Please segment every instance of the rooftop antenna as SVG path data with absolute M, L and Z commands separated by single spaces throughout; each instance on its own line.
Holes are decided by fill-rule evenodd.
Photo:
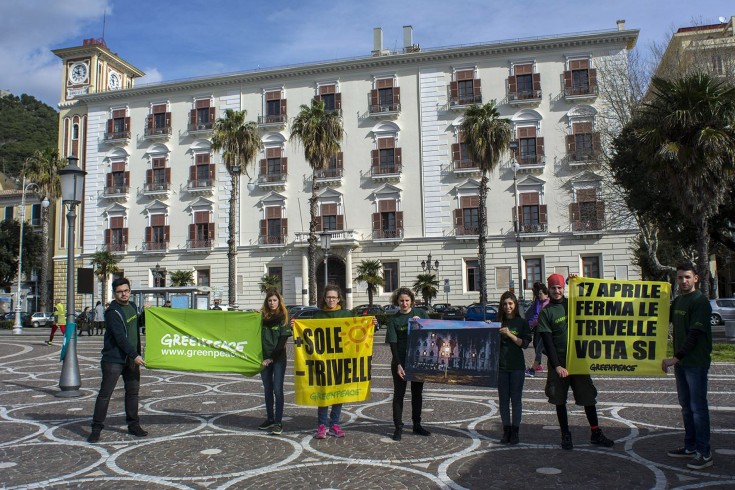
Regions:
M 721 22 L 719 23 L 725 23 L 727 22 L 727 18 L 723 16 L 721 16 L 717 19 Z
M 103 13 L 103 22 L 102 37 L 103 43 L 105 38 L 106 19 L 106 8 L 105 11 Z

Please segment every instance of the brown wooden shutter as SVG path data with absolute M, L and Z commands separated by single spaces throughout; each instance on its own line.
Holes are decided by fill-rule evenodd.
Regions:
M 372 213 L 372 229 L 374 232 L 380 230 L 381 219 L 381 215 L 378 211 L 377 213 Z
M 123 185 L 129 185 L 130 179 L 130 173 L 129 171 L 125 171 L 124 174 Z
M 189 224 L 189 239 L 191 240 L 195 240 L 196 238 L 196 225 L 194 224 Z
M 566 135 L 567 153 L 571 155 L 573 160 L 575 158 L 576 152 L 576 144 L 575 135 L 571 134 L 572 135 Z
M 149 226 L 145 228 L 145 242 L 152 242 L 153 240 L 152 236 L 153 236 L 152 232 L 152 228 L 153 227 Z
M 589 69 L 588 72 L 588 79 L 590 88 L 598 86 L 597 85 L 597 78 L 596 69 Z
M 114 172 L 124 172 L 125 170 L 125 163 L 123 162 L 113 162 L 111 165 L 111 171 Z
M 323 221 L 322 216 L 317 216 L 316 219 L 316 231 L 321 232 L 323 228 Z
M 151 215 L 151 226 L 163 226 L 165 223 L 165 215 L 163 214 L 153 214 L 155 215 Z
M 569 208 L 569 213 L 571 221 L 578 221 L 580 218 L 580 204 L 576 202 L 574 203 L 570 203 Z
M 210 106 L 210 99 L 197 99 L 195 103 L 195 107 L 196 109 L 209 108 Z
M 481 96 L 481 81 L 479 78 L 473 80 L 473 94 L 476 98 Z
M 334 97 L 335 103 L 335 108 L 338 110 L 342 109 L 341 108 L 341 93 L 335 93 L 335 99 Z
M 396 219 L 396 229 L 398 230 L 402 230 L 403 228 L 403 211 L 399 211 L 395 213 Z
M 571 70 L 567 70 L 563 72 L 564 80 L 564 87 L 568 89 L 571 89 L 572 85 L 572 74 Z
M 106 186 L 107 188 L 111 188 L 113 184 L 113 177 L 112 173 L 108 173 L 107 175 L 106 173 Z
M 379 211 L 382 212 L 392 212 L 396 211 L 396 201 L 391 199 L 392 200 L 383 200 L 379 201 Z
M 127 244 L 128 242 L 128 228 L 122 228 L 122 242 L 123 244 Z
M 463 227 L 463 210 L 462 208 L 458 208 L 453 211 L 454 217 L 454 226 L 457 227 Z
M 455 99 L 458 98 L 458 82 L 456 81 L 451 81 L 450 84 L 450 97 Z
M 107 122 L 107 133 L 113 133 L 114 131 L 114 120 L 112 119 L 108 119 Z
M 336 218 L 336 229 L 339 230 L 344 230 L 344 216 L 342 215 L 337 215 Z
M 390 137 L 392 138 L 382 138 L 378 139 L 378 149 L 385 149 L 394 148 L 395 146 L 395 138 Z
M 209 172 L 210 184 L 211 186 L 215 178 L 215 164 L 210 164 L 209 167 Z
M 209 110 L 209 122 L 210 124 L 214 123 L 216 115 L 216 110 L 214 107 L 210 107 Z
M 379 157 L 379 150 L 371 150 L 371 166 L 374 167 L 378 167 L 380 162 Z
M 338 152 L 336 158 L 336 168 L 339 169 L 343 169 L 343 152 Z
M 130 131 L 130 117 L 125 117 L 124 122 L 124 131 Z
M 516 76 L 512 76 L 508 77 L 507 81 L 508 85 L 508 92 L 511 93 L 517 93 L 517 83 Z
M 165 168 L 164 171 L 164 175 L 166 185 L 171 183 L 171 168 Z
M 148 129 L 153 129 L 154 125 L 154 119 L 152 115 L 148 115 L 146 119 Z
M 215 224 L 213 223 L 208 223 L 208 238 L 209 240 L 213 240 L 214 239 L 215 229 Z
M 194 127 L 195 126 L 197 125 L 197 113 L 196 109 L 194 109 L 190 111 L 190 113 L 189 124 Z
M 548 214 L 547 205 L 540 205 L 539 208 L 539 223 L 542 224 L 547 224 L 548 222 Z
M 267 220 L 263 219 L 261 219 L 259 223 L 260 225 L 260 236 L 262 237 L 266 237 L 267 235 Z
M 402 165 L 402 149 L 400 148 L 395 148 L 394 151 L 394 161 L 395 165 Z
M 537 137 L 536 140 L 536 155 L 540 157 L 541 156 L 545 155 L 544 150 L 544 138 L 542 137 Z
M 377 89 L 373 89 L 370 93 L 370 102 L 371 106 L 377 106 L 379 102 L 378 95 L 378 91 Z
M 393 87 L 392 91 L 393 93 L 393 105 L 395 106 L 400 103 L 400 87 Z
M 281 243 L 285 243 L 287 234 L 288 234 L 288 221 L 286 218 L 282 218 L 284 219 L 281 219 L 281 236 L 282 238 Z
M 517 215 L 519 226 L 523 226 L 525 224 L 524 219 L 523 206 L 518 206 L 517 208 L 514 207 L 513 211 L 514 219 L 515 219 Z
M 596 132 L 592 133 L 592 152 L 594 156 L 600 155 L 599 154 L 601 150 L 601 136 L 599 132 Z
M 282 176 L 286 176 L 288 173 L 288 158 L 284 157 L 282 157 L 280 161 L 281 173 Z
M 604 220 L 605 210 L 605 205 L 604 201 L 596 201 L 595 205 L 596 207 L 596 218 L 598 222 L 600 227 L 601 227 Z
M 539 202 L 539 194 L 535 192 L 529 192 L 525 193 L 521 193 L 519 196 L 520 205 L 522 206 L 533 205 L 537 205 Z
M 196 170 L 196 165 L 191 165 L 189 169 L 189 179 L 190 181 L 194 181 L 197 179 Z
M 146 184 L 148 184 L 149 185 L 153 183 L 153 170 L 149 169 L 147 170 L 146 171 Z
M 266 159 L 262 159 L 259 161 L 260 171 L 260 175 L 263 176 L 267 176 L 267 161 Z
M 576 200 L 578 203 L 583 202 L 594 202 L 597 200 L 596 193 L 596 189 L 592 188 L 588 188 L 584 189 L 578 189 L 576 192 L 577 199 Z
M 538 73 L 534 73 L 532 76 L 532 83 L 533 87 L 532 87 L 534 91 L 540 91 L 541 89 L 541 75 Z
M 287 99 L 281 99 L 280 104 L 280 114 L 284 116 L 288 115 L 287 114 Z
M 194 223 L 197 224 L 201 224 L 208 223 L 209 221 L 209 212 L 207 211 L 196 211 L 194 214 Z
M 112 230 L 110 229 L 105 229 L 104 232 L 104 236 L 105 244 L 108 244 L 108 246 L 111 242 L 111 238 Z
M 170 127 L 171 125 L 171 112 L 166 112 L 165 115 L 165 125 L 166 127 Z
M 318 102 L 322 100 L 322 96 L 321 95 L 317 95 L 313 97 L 313 101 L 315 102 Z
M 170 227 L 171 226 L 168 225 L 164 226 L 164 240 L 167 241 L 169 240 L 170 234 Z

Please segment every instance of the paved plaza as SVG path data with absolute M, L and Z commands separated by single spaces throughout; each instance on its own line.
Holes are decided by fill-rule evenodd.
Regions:
M 666 450 L 683 444 L 683 431 L 673 375 L 660 378 L 596 378 L 601 424 L 607 436 L 617 441 L 612 450 L 589 445 L 589 432 L 583 410 L 570 404 L 570 419 L 575 447 L 573 451 L 561 451 L 555 413 L 543 394 L 545 375 L 526 380 L 519 446 L 499 445 L 501 430 L 495 390 L 427 383 L 425 391 L 424 426 L 433 433 L 429 438 L 413 435 L 410 430 L 410 400 L 405 403 L 404 421 L 407 427 L 401 442 L 392 442 L 390 352 L 380 333 L 376 334 L 372 396 L 367 402 L 345 405 L 342 416 L 346 438 L 315 440 L 316 408 L 293 405 L 293 376 L 287 371 L 284 434 L 276 437 L 257 430 L 265 415 L 260 379 L 228 374 L 144 370 L 141 389 L 141 423 L 151 434 L 139 440 L 126 433 L 121 380 L 114 394 L 100 444 L 85 443 L 90 430 L 91 415 L 100 379 L 99 362 L 102 337 L 79 337 L 78 345 L 83 397 L 72 399 L 55 398 L 60 370 L 59 347 L 44 344 L 48 329 L 37 329 L 15 337 L 4 331 L 0 335 L 0 488 L 172 488 L 205 489 L 244 488 L 355 489 L 380 488 L 585 488 L 608 489 L 659 488 L 735 488 L 735 364 L 714 364 L 710 372 L 710 402 L 714 466 L 702 471 L 687 470 L 685 461 L 666 457 Z

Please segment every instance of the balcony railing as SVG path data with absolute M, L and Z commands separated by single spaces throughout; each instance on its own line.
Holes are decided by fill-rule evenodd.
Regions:
M 187 188 L 191 190 L 194 189 L 202 189 L 209 188 L 213 187 L 213 179 L 206 178 L 208 179 L 200 179 L 188 180 L 187 184 Z
M 169 242 L 167 241 L 153 241 L 149 242 L 142 242 L 142 250 L 146 252 L 165 252 L 168 250 Z
M 508 92 L 508 98 L 510 102 L 529 101 L 533 101 L 538 100 L 542 98 L 542 90 L 524 90 L 522 91 Z
M 564 97 L 587 96 L 598 96 L 598 89 L 597 85 L 580 84 L 578 85 L 573 85 L 570 87 L 564 87 Z
M 271 184 L 282 183 L 287 180 L 287 173 L 271 173 L 273 174 L 259 175 L 257 182 L 259 184 Z
M 548 223 L 534 223 L 532 224 L 520 224 L 520 233 L 525 234 L 544 233 L 548 232 Z
M 131 131 L 121 131 L 119 132 L 106 132 L 104 135 L 104 141 L 126 140 L 131 138 Z
M 592 149 L 579 149 L 574 152 L 569 153 L 570 160 L 574 163 L 585 163 L 597 161 L 599 157 L 599 152 Z
M 165 192 L 170 190 L 170 183 L 166 182 L 156 182 L 148 183 L 148 182 L 144 184 L 144 192 Z
M 326 169 L 320 170 L 315 173 L 316 179 L 335 179 L 342 178 L 343 174 L 343 168 L 330 168 Z
M 212 249 L 213 239 L 190 239 L 186 241 L 186 245 L 187 249 Z
M 517 156 L 516 161 L 522 166 L 528 166 L 545 165 L 545 155 L 539 155 L 538 154 L 534 155 Z
M 600 231 L 605 229 L 605 220 L 595 219 L 589 219 L 585 220 L 576 220 L 572 221 L 572 232 L 587 232 Z
M 258 238 L 258 245 L 274 245 L 285 244 L 287 239 L 287 235 L 260 235 Z
M 392 104 L 373 104 L 369 105 L 369 114 L 393 113 L 397 113 L 401 111 L 400 103 L 394 103 Z
M 478 94 L 479 95 L 461 95 L 453 97 L 450 96 L 450 106 L 460 106 L 476 104 L 482 104 L 482 96 Z
M 258 124 L 261 125 L 286 124 L 287 120 L 287 114 L 276 114 L 272 115 L 264 115 L 258 116 Z
M 108 196 L 123 195 L 127 194 L 129 191 L 129 185 L 114 185 L 112 186 L 105 187 L 103 192 L 104 196 Z
M 396 164 L 391 165 L 380 165 L 371 167 L 371 175 L 374 177 L 386 176 L 400 174 L 402 171 L 402 165 Z
M 109 243 L 104 246 L 106 251 L 114 253 L 121 253 L 126 252 L 127 248 L 127 243 Z
M 403 238 L 403 228 L 397 228 L 395 229 L 383 229 L 373 230 L 373 240 L 394 240 Z
M 467 159 L 462 159 L 458 160 L 452 160 L 452 170 L 455 172 L 465 173 L 479 170 L 479 164 L 473 160 Z
M 479 236 L 479 226 L 456 226 L 455 229 L 455 236 Z
M 188 132 L 207 131 L 212 130 L 213 126 L 213 121 L 209 121 L 205 122 L 199 122 L 192 124 L 188 124 Z
M 145 129 L 145 133 L 144 133 L 146 137 L 161 136 L 170 136 L 172 132 L 171 125 L 166 127 L 155 127 L 151 128 L 147 127 Z

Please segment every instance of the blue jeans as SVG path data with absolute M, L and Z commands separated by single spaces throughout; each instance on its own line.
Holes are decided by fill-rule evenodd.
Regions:
M 498 392 L 501 420 L 503 426 L 511 426 L 519 427 L 522 415 L 522 404 L 521 400 L 525 377 L 525 371 L 521 369 L 508 371 L 502 370 L 498 371 Z M 511 420 L 510 407 L 512 403 L 512 418 Z
M 685 432 L 685 449 L 694 450 L 705 456 L 710 454 L 710 421 L 707 397 L 708 371 L 709 367 L 684 367 L 677 364 L 675 368 L 675 374 L 678 397 L 682 413 Z
M 281 425 L 284 405 L 284 393 L 283 388 L 287 361 L 284 357 L 282 360 L 274 362 L 262 370 L 261 375 L 264 391 L 267 416 L 267 420 Z M 275 400 L 275 415 L 274 412 L 274 398 Z
M 328 427 L 339 423 L 340 415 L 341 417 L 342 404 L 333 404 L 332 407 L 331 414 L 329 414 L 329 423 Z M 318 424 L 327 426 L 327 422 L 329 407 L 318 407 Z

